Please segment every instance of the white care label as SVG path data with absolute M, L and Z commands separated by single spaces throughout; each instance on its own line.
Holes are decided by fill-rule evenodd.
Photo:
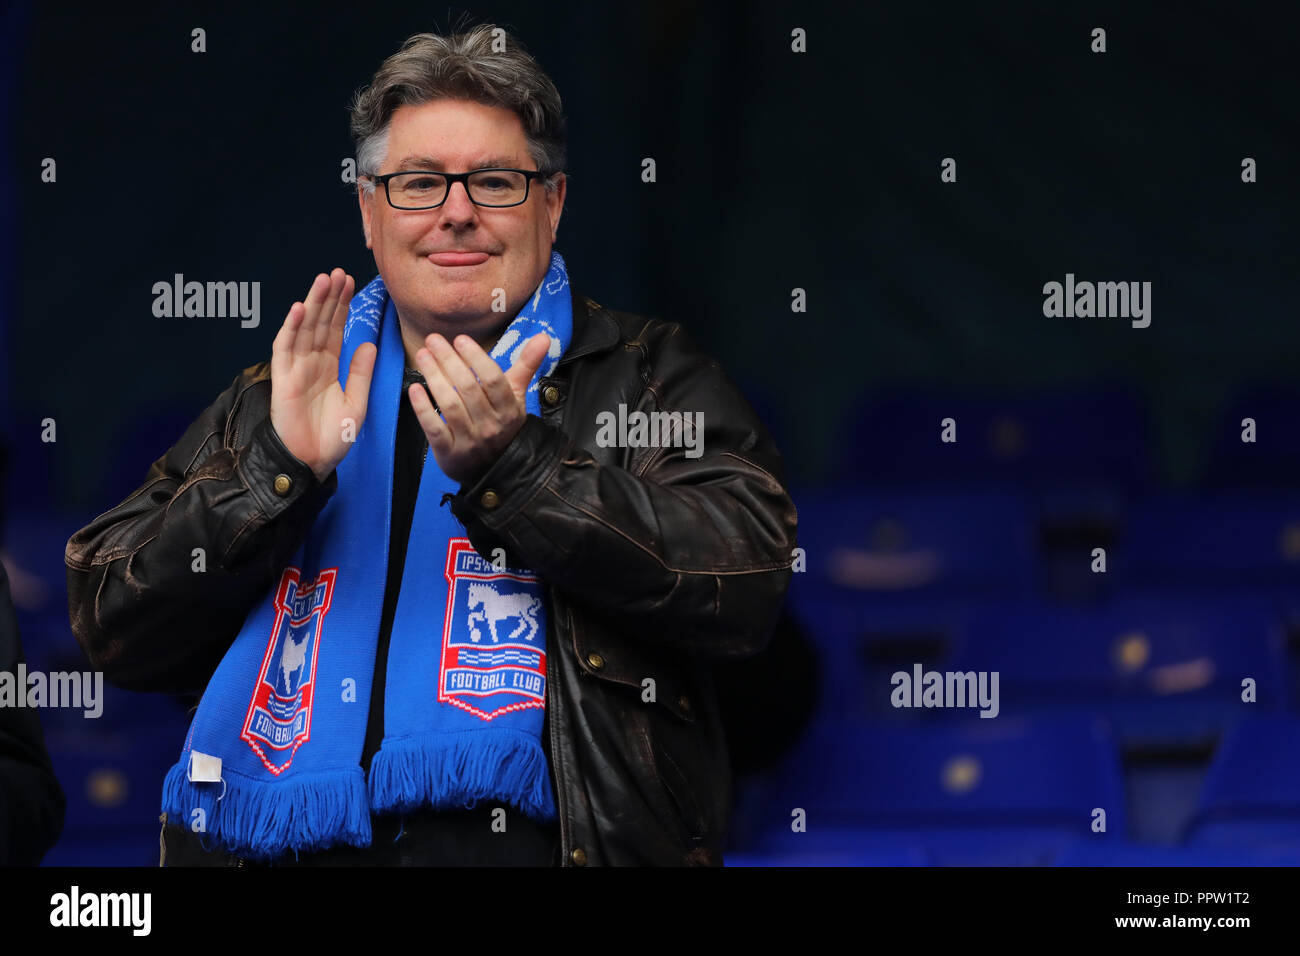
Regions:
M 222 757 L 210 755 L 196 751 L 192 751 L 188 771 L 188 779 L 192 782 L 221 782 Z

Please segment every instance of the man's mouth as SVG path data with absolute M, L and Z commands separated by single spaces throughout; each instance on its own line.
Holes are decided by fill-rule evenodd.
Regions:
M 474 266 L 487 261 L 491 256 L 485 252 L 441 252 L 427 255 L 427 259 L 435 265 L 447 267 Z

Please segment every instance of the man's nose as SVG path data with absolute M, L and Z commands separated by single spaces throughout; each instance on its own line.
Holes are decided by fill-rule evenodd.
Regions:
M 469 198 L 466 183 L 462 182 L 457 182 L 450 184 L 447 196 L 442 206 L 443 217 L 453 218 L 459 222 L 474 218 L 476 208 Z

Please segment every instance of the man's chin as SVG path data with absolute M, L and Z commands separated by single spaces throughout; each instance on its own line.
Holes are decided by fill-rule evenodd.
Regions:
M 430 315 L 440 321 L 450 324 L 479 325 L 485 316 L 491 314 L 490 299 L 470 301 L 440 298 L 427 303 L 426 307 Z
M 490 298 L 468 302 L 460 299 L 440 297 L 432 301 L 426 300 L 420 302 L 421 310 L 427 318 L 420 324 L 427 324 L 431 330 L 441 331 L 447 339 L 462 332 L 478 339 L 489 333 L 499 332 L 510 320 L 504 313 L 492 311 Z
M 479 283 L 472 284 L 461 281 L 440 281 L 422 285 L 415 295 L 419 303 L 432 314 L 451 320 L 468 320 L 477 318 L 492 311 L 492 290 Z

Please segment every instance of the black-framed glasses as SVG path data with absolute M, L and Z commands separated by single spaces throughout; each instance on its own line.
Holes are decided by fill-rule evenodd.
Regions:
M 393 208 L 405 210 L 423 210 L 435 208 L 443 204 L 449 194 L 450 185 L 459 182 L 463 184 L 471 201 L 476 205 L 494 208 L 517 206 L 527 201 L 531 180 L 545 178 L 547 174 L 537 171 L 502 168 L 485 168 L 462 173 L 451 173 L 428 171 L 402 171 L 369 177 L 384 186 L 386 198 Z

